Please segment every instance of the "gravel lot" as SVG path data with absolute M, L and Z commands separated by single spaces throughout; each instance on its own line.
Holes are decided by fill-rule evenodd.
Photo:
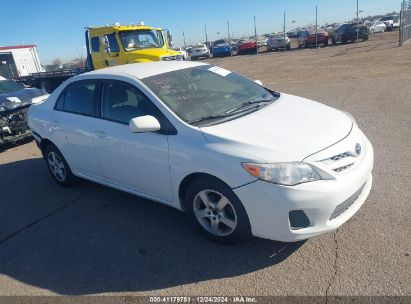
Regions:
M 84 295 L 88 294 L 145 295 L 405 295 L 411 295 L 410 274 L 410 223 L 411 103 L 411 46 L 397 47 L 398 32 L 374 36 L 368 42 L 317 49 L 309 49 L 216 59 L 208 61 L 262 81 L 266 85 L 277 90 L 310 98 L 352 113 L 373 144 L 375 151 L 374 185 L 368 200 L 353 218 L 335 232 L 300 243 L 287 244 L 258 239 L 253 239 L 233 247 L 222 246 L 206 241 L 194 231 L 182 213 L 167 207 L 89 182 L 83 182 L 76 188 L 64 189 L 57 186 L 48 174 L 45 164 L 33 141 L 1 150 L 0 159 L 0 295 Z

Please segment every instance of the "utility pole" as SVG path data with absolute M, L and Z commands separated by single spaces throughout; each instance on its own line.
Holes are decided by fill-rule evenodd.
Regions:
M 284 18 L 283 28 L 284 44 L 284 52 L 286 49 L 286 11 L 284 11 Z
M 184 30 L 182 30 L 183 39 L 184 43 L 184 48 L 186 48 L 186 42 Z
M 208 40 L 207 31 L 207 27 L 205 24 L 205 32 L 206 44 L 208 48 Z
M 359 19 L 359 0 L 357 0 L 357 23 L 356 28 L 357 38 L 356 42 L 358 43 L 359 35 L 359 25 L 358 27 Z
M 256 22 L 256 18 L 254 15 L 254 27 L 255 33 L 256 49 L 256 54 L 258 54 L 258 40 L 257 33 Z
M 315 9 L 315 48 L 318 48 L 318 9 L 316 4 Z
M 228 33 L 229 46 L 230 50 L 230 56 L 232 56 L 231 42 L 230 29 L 230 24 L 228 20 L 227 19 Z

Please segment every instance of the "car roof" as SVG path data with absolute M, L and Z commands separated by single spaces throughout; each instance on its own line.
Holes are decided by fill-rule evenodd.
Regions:
M 99 76 L 100 75 L 105 76 L 109 74 L 116 75 L 129 75 L 134 77 L 138 79 L 142 79 L 156 75 L 162 74 L 178 70 L 207 65 L 207 64 L 198 62 L 186 61 L 160 61 L 156 62 L 136 63 L 116 66 L 97 70 L 85 73 L 81 75 Z

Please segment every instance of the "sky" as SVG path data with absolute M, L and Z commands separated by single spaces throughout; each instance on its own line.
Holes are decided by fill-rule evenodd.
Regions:
M 254 15 L 256 19 L 258 34 L 269 33 L 282 30 L 284 10 L 286 14 L 286 30 L 315 23 L 315 7 L 318 6 L 318 23 L 342 22 L 354 18 L 356 14 L 356 0 L 215 0 L 200 1 L 128 0 L 114 1 L 98 0 L 15 0 L 11 1 L 2 1 L 0 8 L 0 46 L 27 44 L 37 44 L 40 58 L 42 64 L 49 64 L 54 59 L 58 58 L 64 61 L 76 57 L 85 56 L 85 49 L 84 26 L 98 26 L 118 22 L 122 24 L 137 23 L 143 21 L 147 25 L 170 30 L 173 34 L 174 46 L 181 46 L 183 42 L 183 30 L 187 44 L 205 41 L 205 26 L 207 26 L 208 39 L 213 40 L 227 36 L 227 21 L 230 21 L 230 32 L 233 37 L 249 36 L 254 34 Z M 394 11 L 399 11 L 401 0 L 359 0 L 359 10 L 363 11 L 360 16 L 388 13 Z

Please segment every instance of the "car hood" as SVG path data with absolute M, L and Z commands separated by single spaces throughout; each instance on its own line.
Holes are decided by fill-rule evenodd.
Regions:
M 24 107 L 33 103 L 33 98 L 46 95 L 47 93 L 40 89 L 30 88 L 26 88 L 15 92 L 0 94 L 0 112 L 13 110 L 20 107 Z
M 349 116 L 340 111 L 327 106 L 307 99 L 282 93 L 279 99 L 265 108 L 234 120 L 211 126 L 200 128 L 207 142 L 219 144 L 228 144 L 232 149 L 249 156 L 254 156 L 256 160 L 262 160 L 266 162 L 301 161 L 308 156 L 328 147 L 338 142 L 350 133 L 353 123 Z

